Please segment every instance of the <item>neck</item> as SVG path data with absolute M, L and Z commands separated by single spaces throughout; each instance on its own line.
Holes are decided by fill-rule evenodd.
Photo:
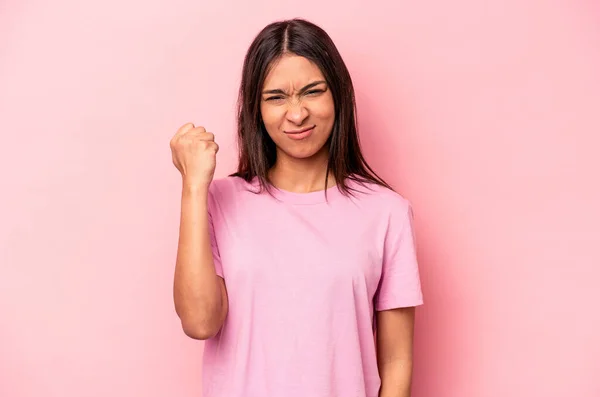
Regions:
M 291 192 L 302 193 L 306 193 L 323 190 L 327 173 L 328 152 L 321 152 L 310 158 L 304 159 L 293 158 L 279 152 L 277 158 L 275 165 L 270 169 L 269 176 L 271 183 L 277 188 Z M 336 182 L 334 176 L 330 173 L 329 175 L 327 188 L 335 186 Z

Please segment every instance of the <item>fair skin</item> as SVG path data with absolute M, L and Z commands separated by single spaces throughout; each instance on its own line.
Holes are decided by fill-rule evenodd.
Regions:
M 261 105 L 261 115 L 266 129 L 277 148 L 277 160 L 270 174 L 271 182 L 280 189 L 302 193 L 323 189 L 328 158 L 326 143 L 331 134 L 335 118 L 333 98 L 324 77 L 317 66 L 302 57 L 294 56 L 284 56 L 274 64 L 264 83 Z M 310 128 L 308 137 L 296 140 L 299 134 L 293 134 Z M 330 178 L 331 186 L 335 185 L 335 181 Z
M 414 324 L 415 318 L 415 307 L 409 307 L 376 312 L 377 330 L 377 357 L 380 376 L 382 382 L 380 390 L 379 397 L 410 397 L 411 393 Z
M 326 176 L 326 168 L 329 154 L 326 143 L 331 134 L 335 118 L 334 102 L 331 93 L 319 68 L 305 58 L 293 55 L 285 55 L 273 65 L 265 80 L 260 107 L 262 120 L 269 135 L 277 146 L 277 158 L 269 176 L 273 185 L 279 189 L 300 193 L 322 190 Z M 218 147 L 214 141 L 214 136 L 201 127 L 186 124 L 176 133 L 171 142 L 174 163 L 182 174 L 183 184 L 180 235 L 174 283 L 174 295 L 175 305 L 185 333 L 194 339 L 206 339 L 215 335 L 222 326 L 228 311 L 227 291 L 223 279 L 216 275 L 210 247 L 207 210 L 208 188 L 213 177 Z M 414 318 L 414 308 L 401 308 L 377 312 L 377 332 L 376 339 L 379 370 L 382 382 L 379 397 L 409 397 L 412 371 L 412 349 Z M 330 174 L 328 187 L 335 186 L 336 182 Z
M 228 303 L 226 287 L 223 279 L 216 275 L 210 242 L 208 208 L 208 193 L 215 169 L 218 146 L 214 141 L 214 136 L 202 127 L 196 127 L 188 122 L 178 130 L 170 142 L 174 164 L 182 175 L 182 192 L 179 237 L 173 287 L 175 310 L 180 319 L 184 333 L 194 339 L 205 340 L 217 334 L 223 323 L 228 311 Z

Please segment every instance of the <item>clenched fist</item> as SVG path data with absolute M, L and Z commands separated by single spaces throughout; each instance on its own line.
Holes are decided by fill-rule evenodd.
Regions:
M 170 141 L 173 162 L 175 166 L 180 172 L 185 184 L 191 186 L 208 187 L 213 179 L 216 163 L 216 154 L 219 148 L 214 141 L 214 135 L 206 131 L 204 127 L 195 127 L 193 123 L 188 123 L 179 128 L 179 129 Z

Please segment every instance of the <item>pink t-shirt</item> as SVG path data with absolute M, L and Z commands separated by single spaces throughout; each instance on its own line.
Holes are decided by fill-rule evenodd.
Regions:
M 217 273 L 225 279 L 229 300 L 229 313 L 220 332 L 205 343 L 203 372 L 203 397 L 377 397 L 380 385 L 374 339 L 374 311 L 421 305 L 423 301 L 415 251 L 411 204 L 397 193 L 374 184 L 368 185 L 372 191 L 353 182 L 351 186 L 362 191 L 354 198 L 345 197 L 335 186 L 327 190 L 327 202 L 323 192 L 295 193 L 273 189 L 273 196 L 266 192 L 256 194 L 256 187 L 235 176 L 212 181 L 209 198 L 212 246 Z

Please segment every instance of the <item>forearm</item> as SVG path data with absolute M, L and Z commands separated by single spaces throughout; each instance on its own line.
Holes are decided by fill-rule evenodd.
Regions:
M 205 339 L 214 335 L 222 325 L 223 299 L 220 282 L 215 270 L 210 242 L 208 210 L 208 188 L 202 188 L 189 186 L 184 183 L 182 191 L 179 238 L 174 280 L 174 300 L 176 312 L 181 320 L 184 331 L 188 336 L 198 339 Z
M 381 385 L 379 397 L 411 397 L 412 362 L 408 360 L 394 360 L 381 365 L 380 369 Z

